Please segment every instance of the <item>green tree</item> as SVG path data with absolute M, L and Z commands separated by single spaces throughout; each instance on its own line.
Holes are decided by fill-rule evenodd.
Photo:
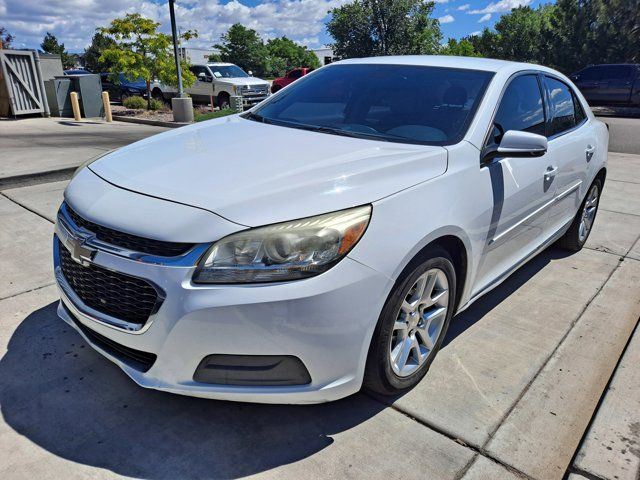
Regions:
M 236 23 L 230 27 L 228 31 L 221 36 L 221 43 L 213 46 L 220 51 L 219 56 L 222 61 L 235 63 L 246 71 L 251 71 L 257 75 L 264 75 L 268 69 L 268 53 L 264 44 L 258 33 L 255 30 L 247 28 L 240 24 Z
M 0 49 L 9 49 L 11 48 L 11 44 L 14 40 L 14 36 L 10 33 L 9 33 L 5 27 L 0 26 Z
M 268 40 L 266 47 L 269 58 L 269 71 L 266 73 L 270 76 L 281 76 L 289 70 L 296 67 L 319 68 L 321 65 L 316 55 L 305 47 L 301 46 L 284 36 L 283 37 Z
M 119 81 L 117 73 L 123 73 L 125 77 L 131 81 L 141 78 L 146 81 L 148 98 L 147 107 L 151 108 L 151 97 L 150 86 L 152 81 L 157 80 L 168 85 L 177 86 L 177 75 L 173 53 L 171 36 L 157 31 L 160 24 L 137 13 L 131 13 L 122 18 L 115 18 L 109 27 L 98 29 L 98 32 L 112 39 L 115 43 L 102 51 L 99 61 L 110 63 L 112 67 L 111 71 L 113 81 Z M 189 87 L 195 82 L 195 77 L 189 69 L 189 65 L 185 60 L 181 60 L 182 77 L 184 86 Z M 197 36 L 197 32 L 191 31 L 181 33 L 181 39 L 186 41 Z
M 442 47 L 441 54 L 444 55 L 460 56 L 475 57 L 479 57 L 482 55 L 475 51 L 473 44 L 469 40 L 464 38 L 458 41 L 457 39 L 450 38 L 445 46 Z
M 562 71 L 571 72 L 581 68 L 588 64 L 603 63 L 634 63 L 640 61 L 640 0 L 557 0 L 556 13 L 552 19 L 554 48 L 553 53 L 553 64 Z
M 47 32 L 41 44 L 41 50 L 46 53 L 55 54 L 60 55 L 62 64 L 64 69 L 68 69 L 73 68 L 75 62 L 73 56 L 68 54 L 65 48 L 64 43 L 59 43 L 57 39 L 54 35 L 49 32 Z
M 421 0 L 356 0 L 353 2 L 330 10 L 331 18 L 327 24 L 327 30 L 336 42 L 332 45 L 335 55 L 340 58 L 384 55 L 431 54 L 440 51 L 440 41 L 442 37 L 438 20 L 433 18 L 434 3 Z
M 485 29 L 481 35 L 468 38 L 476 51 L 487 57 L 538 63 L 550 66 L 566 73 L 571 73 L 589 64 L 604 63 L 633 63 L 640 62 L 640 0 L 558 0 L 555 5 L 542 5 L 535 9 L 527 7 L 520 7 L 501 17 L 493 30 Z
M 93 37 L 91 43 L 87 49 L 85 49 L 84 56 L 85 67 L 92 72 L 110 72 L 112 68 L 112 64 L 110 62 L 100 61 L 100 57 L 105 49 L 114 47 L 116 43 L 114 39 L 99 32 L 96 32 Z
M 548 45 L 551 35 L 552 25 L 551 21 L 555 11 L 555 5 L 542 5 L 535 9 L 528 7 L 519 7 L 514 9 L 508 14 L 502 16 L 495 26 L 495 31 L 486 29 L 479 35 L 468 38 L 475 50 L 484 56 L 508 60 L 549 64 L 551 50 Z

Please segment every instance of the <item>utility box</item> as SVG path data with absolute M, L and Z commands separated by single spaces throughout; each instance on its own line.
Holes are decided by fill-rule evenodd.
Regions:
M 71 80 L 71 90 L 78 93 L 83 118 L 101 117 L 105 114 L 101 96 L 102 92 L 102 85 L 100 75 L 96 74 L 82 74 L 80 75 L 68 75 L 63 77 Z
M 51 116 L 58 117 L 73 117 L 73 113 L 70 98 L 72 83 L 70 79 L 65 77 L 58 77 L 44 82 L 46 95 L 50 110 Z

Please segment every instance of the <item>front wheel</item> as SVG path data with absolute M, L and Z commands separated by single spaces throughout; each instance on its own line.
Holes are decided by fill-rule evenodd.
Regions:
M 593 226 L 597 212 L 602 186 L 600 179 L 596 179 L 590 187 L 587 194 L 574 218 L 573 222 L 568 230 L 558 242 L 559 246 L 567 250 L 576 252 L 582 249 L 588 238 Z
M 445 250 L 436 247 L 428 250 L 406 268 L 386 301 L 374 333 L 367 360 L 364 381 L 364 387 L 377 393 L 388 395 L 400 393 L 413 387 L 422 379 L 427 372 L 442 343 L 455 308 L 456 288 L 456 278 L 455 271 L 451 258 Z
M 229 109 L 230 107 L 230 97 L 226 94 L 222 93 L 218 95 L 217 100 L 218 107 L 222 110 Z

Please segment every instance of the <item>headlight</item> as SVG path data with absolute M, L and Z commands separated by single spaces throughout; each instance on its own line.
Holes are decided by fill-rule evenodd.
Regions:
M 203 258 L 192 278 L 195 283 L 256 283 L 294 280 L 314 276 L 326 271 L 347 255 L 362 236 L 368 224 L 371 213 L 371 205 L 242 231 L 224 238 L 215 243 Z
M 80 172 L 81 171 L 92 163 L 109 154 L 113 152 L 118 149 L 113 149 L 108 151 L 101 153 L 96 156 L 89 159 L 83 163 L 76 169 L 71 178 L 72 181 Z

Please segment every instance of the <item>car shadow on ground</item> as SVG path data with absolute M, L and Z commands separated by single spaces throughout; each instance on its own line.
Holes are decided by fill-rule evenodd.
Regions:
M 386 406 L 362 394 L 328 404 L 305 406 L 283 406 L 246 404 L 190 398 L 140 388 L 113 364 L 91 349 L 80 336 L 56 316 L 56 302 L 32 313 L 22 321 L 10 339 L 7 352 L 0 361 L 0 406 L 4 421 L 18 433 L 51 453 L 72 461 L 109 470 L 122 475 L 147 479 L 202 478 L 236 478 L 265 471 L 309 457 L 332 444 L 332 436 L 352 428 L 380 413 Z M 542 254 L 521 269 L 506 282 L 454 320 L 444 348 L 465 330 L 483 317 L 548 263 L 566 254 L 552 250 Z

